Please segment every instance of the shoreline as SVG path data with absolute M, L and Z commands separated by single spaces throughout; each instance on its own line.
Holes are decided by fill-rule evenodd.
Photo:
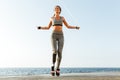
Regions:
M 95 73 L 73 73 L 65 74 L 61 74 L 61 76 L 57 77 L 58 76 L 54 76 L 54 77 L 49 74 L 35 75 L 21 76 L 0 76 L 0 80 L 120 80 L 120 72 L 99 72 Z

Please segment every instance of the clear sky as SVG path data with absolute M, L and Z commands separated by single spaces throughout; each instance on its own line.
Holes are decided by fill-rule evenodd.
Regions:
M 37 30 L 37 26 L 47 26 L 49 22 L 50 17 L 53 16 L 54 12 L 53 10 L 55 5 L 60 5 L 62 9 L 61 17 L 62 16 L 64 16 L 67 22 L 71 25 L 80 26 L 81 28 L 80 30 L 68 29 L 64 26 L 63 27 L 64 34 L 65 40 L 63 52 L 63 56 L 61 64 L 61 67 L 120 67 L 120 62 L 119 64 L 120 58 L 120 0 L 0 0 L 0 67 L 47 67 L 51 66 L 52 60 L 52 56 L 51 37 L 52 27 L 48 30 Z

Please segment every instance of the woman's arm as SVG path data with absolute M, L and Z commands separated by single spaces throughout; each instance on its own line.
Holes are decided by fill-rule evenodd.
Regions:
M 81 27 L 73 26 L 68 25 L 68 24 L 63 16 L 63 22 L 67 28 L 72 29 L 79 29 Z
M 40 26 L 38 26 L 38 29 L 48 30 L 50 28 L 52 24 L 52 20 L 50 20 L 49 25 L 44 27 Z

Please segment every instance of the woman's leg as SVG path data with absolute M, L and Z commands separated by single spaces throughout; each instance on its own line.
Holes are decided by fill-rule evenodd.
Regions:
M 57 61 L 57 65 L 56 69 L 59 69 L 62 57 L 62 52 L 64 44 L 64 36 L 62 35 L 60 35 L 58 41 L 58 56 Z
M 52 34 L 52 40 L 51 38 L 53 52 L 52 57 L 52 61 L 54 67 L 55 65 L 56 60 L 57 48 L 57 44 L 56 35 L 54 34 Z
M 51 67 L 51 72 L 52 76 L 55 76 L 55 69 L 54 71 L 56 59 L 57 50 L 57 46 L 56 35 L 54 34 L 52 34 L 52 38 L 51 39 L 53 52 L 52 57 L 52 61 L 53 65 Z

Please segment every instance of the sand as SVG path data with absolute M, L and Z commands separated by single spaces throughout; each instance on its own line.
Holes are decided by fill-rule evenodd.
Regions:
M 32 76 L 2 76 L 1 75 L 0 80 L 120 80 L 120 73 L 82 73 L 80 74 L 62 74 L 62 75 L 58 77 L 54 76 L 56 77 L 53 77 L 49 75 L 38 75 L 34 76 L 36 75 Z
M 38 76 L 40 77 L 36 76 L 38 77 L 14 77 L 4 78 L 0 78 L 0 80 L 120 80 L 120 76 L 110 76 L 112 77 L 108 76 L 95 76 L 97 77 L 91 76 L 93 77 L 89 76 L 71 76 L 57 77 L 44 77 Z

